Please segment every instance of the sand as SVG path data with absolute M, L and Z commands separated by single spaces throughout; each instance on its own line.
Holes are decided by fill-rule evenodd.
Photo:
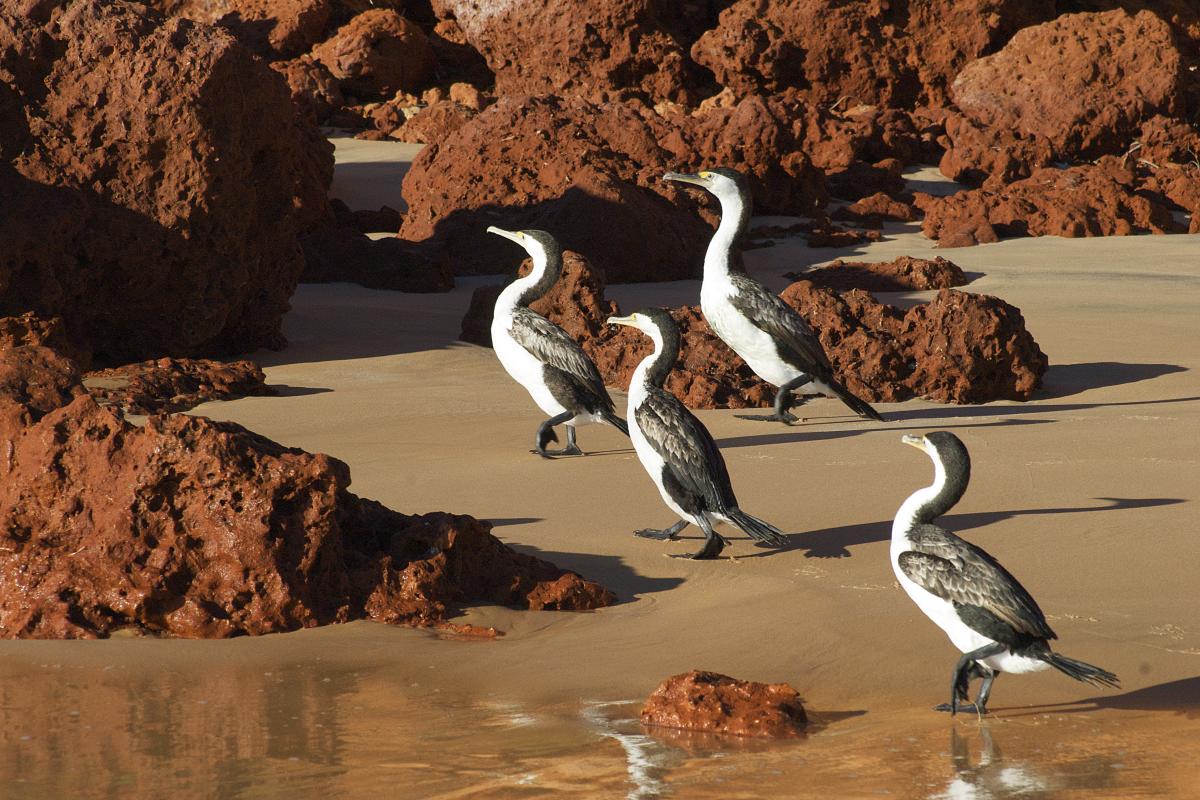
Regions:
M 407 513 L 447 509 L 492 520 L 503 541 L 603 582 L 621 597 L 616 607 L 578 614 L 472 607 L 459 620 L 496 626 L 506 633 L 498 642 L 447 641 L 425 632 L 364 623 L 260 639 L 222 642 L 9 643 L 0 662 L 6 685 L 52 662 L 73 673 L 48 684 L 110 686 L 100 668 L 124 670 L 194 704 L 206 697 L 273 730 L 236 737 L 241 758 L 268 758 L 292 714 L 306 737 L 301 763 L 335 765 L 334 773 L 248 768 L 250 777 L 289 774 L 303 786 L 364 791 L 403 773 L 418 796 L 506 796 L 528 772 L 531 797 L 552 789 L 647 797 L 674 787 L 687 796 L 854 796 L 873 787 L 901 797 L 1020 795 L 986 770 L 997 744 L 1047 791 L 1185 794 L 1200 774 L 1200 593 L 1196 589 L 1200 446 L 1200 236 L 1016 240 L 966 249 L 935 251 L 913 226 L 896 225 L 879 244 L 834 250 L 808 248 L 800 238 L 746 254 L 750 271 L 781 289 L 782 273 L 839 257 L 863 260 L 946 255 L 974 277 L 966 290 L 997 295 L 1020 308 L 1052 365 L 1037 400 L 962 407 L 916 401 L 879 405 L 884 425 L 849 417 L 835 400 L 814 400 L 808 422 L 790 429 L 737 420 L 729 410 L 698 413 L 723 449 L 742 507 L 791 533 L 789 548 L 774 553 L 738 539 L 717 562 L 670 559 L 697 546 L 696 540 L 662 543 L 634 538 L 633 529 L 673 522 L 623 436 L 608 427 L 582 428 L 585 457 L 547 461 L 527 453 L 541 416 L 522 389 L 506 376 L 490 350 L 455 341 L 472 288 L 491 279 L 468 279 L 447 295 L 410 295 L 343 285 L 301 286 L 285 323 L 288 350 L 254 354 L 284 396 L 207 404 L 193 412 L 237 422 L 285 444 L 333 454 L 351 465 L 355 491 Z M 987 724 L 935 714 L 958 653 L 897 587 L 887 557 L 890 521 L 901 501 L 932 478 L 928 459 L 899 442 L 901 433 L 949 429 L 964 440 L 973 458 L 972 486 L 943 524 L 991 551 L 1032 591 L 1060 637 L 1060 651 L 1119 673 L 1124 690 L 1097 690 L 1053 673 L 998 678 Z M 714 746 L 640 744 L 612 720 L 634 714 L 595 712 L 595 701 L 637 701 L 666 676 L 693 668 L 794 685 L 803 694 L 820 731 L 800 747 L 711 757 Z M 697 301 L 698 282 L 610 287 L 621 308 Z M 341 166 L 335 182 L 357 207 L 376 207 L 378 184 L 360 195 L 347 188 L 374 151 L 358 143 L 354 171 Z M 341 721 L 340 746 L 323 746 L 317 720 L 326 712 Z M 115 688 L 107 703 L 126 721 L 133 696 Z M 42 789 L 58 786 L 53 759 L 44 762 Z M 9 742 L 0 765 L 20 763 L 21 744 Z M 253 698 L 292 691 L 273 711 Z M 221 723 L 184 738 L 200 749 Z M 956 781 L 977 787 L 975 795 L 950 794 Z M 927 293 L 880 296 L 910 304 Z M 47 694 L 44 703 L 62 710 L 61 694 Z M 541 719 L 529 729 L 511 715 Z M 304 678 L 274 681 L 290 669 Z

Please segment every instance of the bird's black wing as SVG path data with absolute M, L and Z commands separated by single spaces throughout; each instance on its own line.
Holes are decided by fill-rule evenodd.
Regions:
M 514 340 L 541 362 L 561 371 L 575 387 L 595 397 L 602 407 L 611 410 L 613 406 L 597 368 L 575 340 L 562 329 L 542 316 L 526 308 L 518 307 L 514 312 L 514 320 L 510 332 Z
M 677 486 L 702 504 L 701 508 L 722 513 L 738 506 L 724 460 L 712 437 L 700 421 L 675 397 L 662 389 L 651 388 L 645 400 L 634 410 L 637 425 L 649 443 L 665 462 L 665 468 Z
M 730 278 L 736 290 L 729 299 L 732 305 L 756 326 L 771 336 L 775 341 L 782 358 L 804 372 L 824 380 L 833 373 L 832 367 L 816 333 L 801 316 L 778 296 L 745 274 L 735 271 L 730 273 Z
M 945 530 L 933 525 L 916 525 L 907 535 L 914 549 L 899 554 L 898 561 L 900 568 L 907 577 L 933 594 L 958 605 L 977 607 L 1010 626 L 1018 633 L 1041 639 L 1053 639 L 1057 637 L 1049 626 L 1041 609 L 1021 584 L 998 562 L 983 550 Z

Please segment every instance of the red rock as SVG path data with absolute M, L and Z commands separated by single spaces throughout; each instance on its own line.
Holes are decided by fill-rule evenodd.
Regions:
M 789 684 L 766 684 L 735 679 L 718 673 L 695 670 L 667 678 L 648 698 L 641 711 L 640 717 L 643 725 L 694 730 L 724 735 L 788 738 L 801 736 L 808 721 L 800 695 Z
M 1059 157 L 1070 160 L 1123 151 L 1144 120 L 1160 113 L 1172 115 L 1181 110 L 1184 64 L 1169 24 L 1148 10 L 1133 15 L 1121 10 L 1095 14 L 1066 14 L 1046 23 L 1021 30 L 998 52 L 970 63 L 956 77 L 951 91 L 956 104 L 966 115 L 983 126 L 1044 138 Z
M 0 465 L 0 638 L 94 638 L 122 629 L 187 637 L 215 638 L 269 633 L 365 618 L 396 624 L 432 626 L 444 625 L 449 605 L 476 602 L 563 609 L 594 608 L 614 602 L 612 592 L 538 559 L 514 551 L 489 534 L 489 525 L 468 517 L 437 513 L 409 517 L 349 493 L 350 470 L 339 460 L 284 447 L 233 424 L 184 415 L 152 416 L 141 429 L 128 424 L 115 410 L 102 408 L 74 382 L 75 397 L 58 397 L 58 408 L 33 408 L 39 400 L 0 381 L 0 434 L 9 455 Z M 32 370 L 49 350 L 27 345 L 0 352 L 0 377 L 6 365 L 24 363 Z M 56 380 L 70 382 L 69 372 L 62 371 Z
M 325 196 L 332 174 L 332 149 L 314 125 L 299 118 L 283 80 L 223 30 L 180 19 L 165 20 L 141 6 L 116 0 L 74 0 L 41 29 L 29 18 L 0 15 L 0 51 L 24 114 L 6 120 L 26 142 L 19 153 L 4 148 L 12 163 L 0 162 L 0 314 L 30 310 L 65 319 L 72 341 L 116 362 L 163 356 L 217 355 L 283 344 L 280 321 L 303 267 L 296 234 L 328 211 Z
M 863 198 L 849 205 L 837 209 L 830 217 L 835 220 L 851 221 L 868 228 L 880 228 L 883 221 L 913 221 L 919 217 L 919 211 L 910 203 L 895 199 L 881 192 Z
M 30 314 L 19 317 L 0 317 L 0 426 L 19 427 L 33 422 L 85 392 L 80 384 L 77 367 L 62 350 L 67 344 L 61 320 L 44 320 Z
M 610 94 L 624 90 L 640 93 L 651 100 L 689 101 L 697 79 L 682 47 L 662 24 L 660 10 L 672 4 L 653 0 L 542 0 L 518 3 L 485 3 L 474 0 L 433 0 L 432 6 L 440 19 L 453 20 L 467 42 L 483 55 L 495 77 L 496 95 L 546 95 L 579 96 L 594 100 L 606 99 Z
M 205 359 L 180 359 L 165 358 L 89 372 L 83 377 L 89 393 L 101 404 L 115 406 L 128 413 L 144 415 L 184 411 L 211 400 L 228 400 L 251 395 L 269 395 L 274 393 L 265 383 L 265 375 L 256 363 L 247 360 L 221 362 Z
M 465 125 L 477 113 L 468 107 L 462 106 L 452 101 L 441 101 L 422 109 L 399 125 L 385 130 L 391 138 L 406 142 L 419 143 L 435 143 L 444 141 L 453 133 Z
M 925 235 L 935 239 L 971 231 L 987 230 L 987 224 L 1000 236 L 1034 236 L 1053 235 L 1071 237 L 1177 232 L 1179 228 L 1166 205 L 1138 193 L 1137 176 L 1131 168 L 1114 157 L 1106 157 L 1095 163 L 1064 169 L 1046 168 L 1035 170 L 1030 177 L 995 190 L 986 188 L 963 191 L 945 198 L 916 194 L 916 204 L 926 212 L 923 227 Z
M 741 95 L 779 92 L 789 87 L 800 87 L 812 102 L 828 105 L 848 99 L 851 103 L 908 108 L 920 102 L 943 102 L 947 84 L 968 61 L 998 48 L 1019 28 L 1052 15 L 1038 0 L 936 0 L 915 4 L 875 0 L 847 3 L 825 0 L 739 0 L 721 13 L 719 24 L 700 38 L 690 51 L 695 61 L 713 72 L 718 83 Z
M 220 25 L 227 28 L 245 45 L 266 56 L 287 57 L 300 55 L 321 39 L 334 7 L 334 0 L 151 0 L 148 4 L 172 15 L 180 15 L 199 22 Z
M 293 100 L 305 114 L 315 121 L 323 121 L 345 105 L 345 99 L 341 92 L 338 82 L 325 66 L 308 55 L 291 60 L 274 62 L 270 66 L 285 77 Z
M 337 223 L 363 233 L 374 233 L 397 230 L 402 222 L 402 214 L 392 207 L 385 205 L 376 210 L 363 209 L 351 210 L 342 200 L 335 198 L 331 198 L 330 205 Z
M 930 260 L 903 256 L 891 262 L 870 263 L 866 262 L 849 262 L 839 259 L 824 267 L 810 269 L 802 273 L 788 273 L 787 278 L 807 280 L 817 287 L 840 290 L 859 289 L 869 292 L 884 292 L 938 289 L 965 285 L 968 279 L 957 265 L 940 257 Z
M 350 282 L 369 288 L 425 293 L 450 291 L 454 286 L 454 278 L 441 255 L 424 246 L 401 240 L 393 236 L 373 240 L 353 229 L 339 225 L 321 225 L 309 230 L 300 238 L 306 262 L 301 281 L 307 283 Z
M 1052 165 L 1056 160 L 1054 149 L 1050 142 L 1042 136 L 1019 135 L 1007 128 L 984 128 L 961 115 L 952 113 L 947 116 L 944 123 L 948 145 L 940 160 L 939 167 L 942 173 L 953 180 L 973 186 L 985 185 L 994 188 L 1029 177 L 1035 169 Z
M 313 50 L 313 56 L 327 67 L 340 82 L 344 92 L 361 96 L 390 96 L 399 91 L 416 91 L 423 87 L 434 69 L 434 54 L 428 39 L 418 26 L 391 9 L 380 8 L 359 14 Z
M 502 98 L 442 141 L 429 144 L 416 159 L 403 181 L 403 194 L 408 206 L 400 236 L 411 241 L 425 241 L 442 249 L 458 274 L 498 273 L 511 269 L 518 255 L 512 244 L 485 232 L 489 224 L 509 229 L 541 229 L 552 231 L 565 248 L 585 253 L 612 281 L 669 280 L 698 274 L 710 230 L 697 215 L 699 200 L 660 180 L 663 171 L 679 168 L 658 143 L 668 132 L 661 120 L 640 114 L 635 107 L 617 103 L 598 106 L 578 98 Z

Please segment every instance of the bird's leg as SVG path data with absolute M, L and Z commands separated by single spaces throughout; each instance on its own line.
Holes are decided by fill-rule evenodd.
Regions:
M 803 420 L 788 412 L 790 407 L 797 404 L 793 400 L 793 391 L 798 388 L 810 382 L 811 378 L 805 375 L 801 375 L 779 387 L 775 396 L 773 413 L 768 415 L 747 415 L 739 414 L 734 416 L 744 419 L 773 422 L 782 422 L 789 425 Z
M 544 448 L 549 442 L 558 442 L 558 437 L 554 430 L 554 426 L 565 423 L 574 418 L 575 412 L 566 411 L 543 422 L 539 427 L 536 437 L 536 445 L 532 452 L 546 458 L 562 455 L 577 455 L 582 454 L 575 442 L 575 435 L 574 426 L 568 425 L 568 446 L 562 450 L 554 451 L 549 451 Z
M 987 674 L 978 672 L 974 662 L 1002 653 L 1006 648 L 1004 644 L 994 643 L 964 654 L 958 661 L 953 674 L 951 692 L 951 701 L 947 704 L 940 704 L 934 708 L 938 711 L 948 711 L 954 716 L 958 711 L 971 712 L 977 712 L 977 707 L 973 704 L 959 701 L 965 701 L 969 699 L 969 683 L 972 670 L 976 670 L 976 674 Z M 990 683 L 988 689 L 990 693 Z
M 701 549 L 695 553 L 690 555 L 681 554 L 673 557 L 682 558 L 687 558 L 696 560 L 713 559 L 719 555 L 727 543 L 725 539 L 715 532 L 711 523 L 702 512 L 697 517 L 697 524 L 704 531 L 705 541 Z
M 677 539 L 678 535 L 689 523 L 682 519 L 673 525 L 665 529 L 660 530 L 656 529 L 641 529 L 634 532 L 634 535 L 639 537 L 660 540 L 673 540 Z
M 994 681 L 998 673 L 998 670 L 989 670 L 984 676 L 979 693 L 976 700 L 975 705 L 978 714 L 982 715 L 986 714 L 986 708 Z

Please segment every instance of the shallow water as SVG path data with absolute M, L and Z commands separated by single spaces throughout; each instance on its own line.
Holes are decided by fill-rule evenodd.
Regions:
M 1190 787 L 1200 786 L 1200 720 L 1195 715 L 1086 710 L 1002 709 L 994 719 L 950 718 L 922 709 L 814 714 L 810 734 L 802 740 L 766 743 L 645 729 L 637 721 L 636 698 L 583 697 L 547 703 L 439 685 L 437 671 L 409 657 L 402 668 L 379 659 L 371 640 L 408 641 L 376 626 L 358 625 L 347 630 L 225 642 L 125 641 L 11 644 L 0 658 L 0 792 L 3 798 L 274 798 L 281 797 L 532 798 L 564 795 L 624 798 L 854 797 L 967 798 L 1195 796 Z M 485 670 L 487 642 L 474 655 Z

